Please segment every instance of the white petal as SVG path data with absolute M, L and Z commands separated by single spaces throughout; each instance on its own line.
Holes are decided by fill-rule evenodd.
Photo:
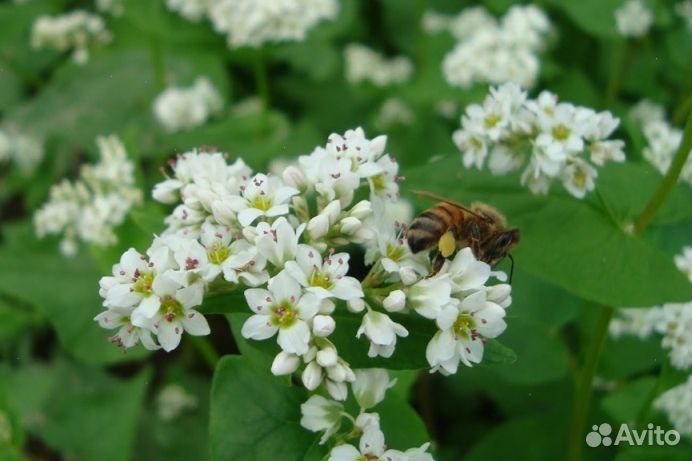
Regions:
M 364 296 L 360 282 L 353 277 L 342 277 L 344 278 L 338 279 L 330 291 L 337 299 L 348 300 L 356 298 L 360 298 Z
M 357 448 L 349 444 L 343 444 L 335 447 L 331 451 L 329 456 L 328 461 L 357 461 L 363 458 Z
M 237 218 L 239 223 L 244 227 L 248 226 L 256 219 L 260 216 L 265 215 L 264 211 L 254 208 L 247 208 L 238 212 Z
M 264 289 L 256 289 L 254 288 L 245 290 L 244 294 L 248 305 L 253 312 L 264 314 L 269 314 L 269 307 L 274 301 L 271 293 Z
M 159 342 L 165 351 L 169 352 L 177 347 L 180 343 L 183 329 L 178 321 L 169 322 L 165 320 L 161 320 L 158 329 L 158 336 Z
M 127 307 L 135 305 L 142 297 L 141 293 L 137 293 L 132 290 L 133 285 L 128 283 L 129 284 L 116 284 L 107 290 L 106 301 L 108 306 L 117 307 Z
M 273 295 L 276 302 L 290 301 L 292 303 L 297 302 L 301 294 L 301 288 L 297 281 L 292 277 L 291 277 L 287 271 L 283 270 L 269 281 L 268 286 L 269 290 Z
M 279 329 L 278 337 L 277 341 L 280 347 L 286 352 L 301 355 L 308 351 L 308 343 L 310 339 L 310 330 L 307 324 L 301 320 L 297 320 L 294 324 L 289 327 Z
M 308 286 L 308 280 L 305 272 L 304 272 L 296 261 L 287 261 L 284 266 L 284 270 L 296 280 L 300 285 L 304 287 Z
M 273 206 L 269 209 L 266 212 L 266 216 L 271 217 L 279 216 L 287 214 L 289 212 L 289 208 L 288 205 L 282 204 L 284 205 L 277 205 Z
M 292 187 L 281 187 L 273 194 L 273 203 L 280 204 L 284 203 L 286 201 L 291 197 L 298 194 L 300 191 Z
M 459 314 L 459 311 L 455 305 L 450 304 L 444 307 L 439 313 L 436 320 L 437 325 L 441 330 L 445 330 L 450 329 L 456 320 Z
M 176 298 L 183 306 L 186 309 L 200 305 L 203 299 L 204 286 L 200 283 L 196 283 L 187 287 L 177 290 L 176 294 Z
M 319 310 L 320 304 L 320 298 L 316 296 L 311 293 L 305 293 L 299 300 L 296 306 L 299 312 L 299 318 L 303 320 L 308 320 L 315 316 Z
M 146 317 L 151 318 L 157 313 L 160 306 L 160 298 L 157 296 L 152 294 L 142 300 L 137 309 Z
M 263 340 L 269 338 L 275 334 L 278 329 L 279 328 L 271 324 L 271 318 L 267 315 L 261 315 L 257 314 L 250 317 L 244 324 L 241 330 L 242 337 L 258 340 Z
M 204 336 L 210 334 L 210 329 L 207 321 L 205 317 L 200 313 L 194 310 L 188 310 L 185 314 L 182 323 L 185 331 L 194 336 Z

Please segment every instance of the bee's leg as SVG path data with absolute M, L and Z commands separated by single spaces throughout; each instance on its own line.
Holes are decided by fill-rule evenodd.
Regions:
M 481 256 L 480 239 L 480 230 L 475 222 L 471 222 L 470 226 L 470 230 L 469 243 L 473 253 L 476 259 L 480 260 L 482 255 Z
M 432 277 L 436 275 L 441 269 L 443 266 L 446 259 L 440 252 L 437 252 L 435 256 L 432 261 L 432 270 L 429 276 L 427 277 Z

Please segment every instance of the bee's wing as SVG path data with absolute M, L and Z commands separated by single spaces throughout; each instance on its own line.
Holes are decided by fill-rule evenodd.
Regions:
M 410 191 L 422 197 L 446 203 L 457 207 L 464 211 L 485 221 L 489 221 L 489 218 L 478 214 L 467 207 L 459 203 L 433 193 L 426 191 L 416 190 Z

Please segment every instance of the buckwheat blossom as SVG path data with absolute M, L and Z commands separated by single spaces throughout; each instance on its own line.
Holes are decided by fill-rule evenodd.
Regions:
M 96 9 L 103 13 L 107 13 L 115 17 L 118 17 L 122 15 L 124 11 L 122 0 L 95 0 Z
M 345 67 L 345 76 L 347 81 L 352 84 L 364 82 L 369 82 L 378 87 L 385 87 L 390 85 L 403 83 L 407 81 L 411 78 L 413 71 L 413 65 L 410 59 L 403 56 L 399 56 L 388 58 L 363 45 L 354 43 L 347 46 L 344 51 Z
M 134 172 L 134 164 L 128 160 L 125 148 L 120 140 L 114 136 L 97 138 L 97 143 L 100 154 L 100 161 L 94 165 L 83 165 L 80 171 L 80 178 L 73 182 L 65 180 L 51 188 L 49 201 L 42 206 L 34 215 L 34 224 L 36 233 L 40 238 L 49 235 L 62 235 L 61 250 L 65 255 L 73 255 L 77 250 L 77 240 L 101 246 L 113 245 L 117 240 L 114 229 L 124 221 L 132 206 L 140 203 L 142 199 L 141 191 L 135 187 Z
M 285 266 L 288 273 L 308 291 L 321 299 L 332 297 L 347 301 L 351 299 L 363 297 L 363 292 L 359 281 L 353 277 L 346 276 L 350 256 L 346 253 L 329 254 L 323 259 L 318 250 L 308 245 L 299 245 L 295 261 L 288 261 Z
M 16 166 L 21 174 L 25 176 L 31 176 L 44 157 L 44 148 L 41 140 L 25 133 L 20 133 L 13 129 L 0 130 L 0 164 L 5 163 L 11 163 Z
M 530 88 L 535 84 L 540 68 L 539 54 L 545 46 L 546 37 L 550 29 L 550 21 L 542 10 L 532 5 L 515 5 L 498 21 L 482 7 L 474 7 L 463 10 L 457 17 L 442 18 L 428 15 L 424 16 L 424 28 L 430 31 L 445 29 L 452 33 L 458 41 L 454 49 L 445 56 L 442 66 L 445 79 L 451 86 L 469 87 L 475 83 L 484 83 L 499 84 L 505 82 L 514 82 Z
M 170 422 L 178 418 L 181 414 L 187 410 L 192 410 L 198 407 L 199 401 L 197 397 L 187 391 L 184 387 L 179 384 L 168 384 L 160 391 L 156 399 L 157 410 L 157 414 L 160 420 Z
M 281 179 L 273 176 L 269 176 L 262 174 L 257 174 L 240 186 L 240 196 L 231 196 L 228 204 L 233 211 L 237 213 L 237 217 L 240 225 L 244 227 L 249 225 L 261 216 L 274 217 L 287 214 L 289 210 L 288 202 L 291 197 L 299 193 L 298 189 L 283 185 Z
M 482 103 L 468 106 L 461 120 L 461 128 L 453 133 L 453 140 L 462 153 L 462 160 L 465 167 L 483 168 L 486 163 L 493 174 L 502 175 L 526 165 L 520 181 L 536 194 L 546 194 L 552 182 L 558 180 L 571 195 L 581 199 L 594 189 L 598 171 L 596 167 L 611 161 L 622 162 L 625 158 L 623 141 L 609 138 L 619 124 L 619 120 L 609 112 L 597 112 L 592 109 L 558 101 L 557 95 L 544 91 L 535 99 L 529 99 L 524 91 L 516 84 L 508 83 L 491 89 L 489 94 Z
M 681 1 L 675 5 L 675 11 L 686 23 L 689 29 L 692 31 L 692 4 L 688 1 Z
M 665 109 L 662 105 L 646 99 L 642 99 L 631 108 L 628 113 L 631 118 L 642 126 L 645 126 L 654 121 L 665 121 Z
M 674 259 L 677 268 L 686 275 L 692 283 L 692 246 L 687 246 L 682 249 L 680 254 L 675 256 Z
M 300 422 L 301 426 L 313 432 L 324 432 L 319 443 L 323 444 L 330 438 L 340 429 L 342 417 L 344 410 L 343 405 L 337 402 L 330 400 L 318 395 L 312 395 L 305 403 L 301 404 L 301 410 L 302 416 Z
M 642 37 L 647 33 L 653 23 L 653 14 L 642 0 L 626 0 L 624 4 L 616 10 L 614 14 L 616 27 L 619 34 L 624 37 Z
M 103 19 L 99 16 L 80 10 L 76 10 L 71 12 L 55 16 L 41 16 L 32 24 L 31 39 L 32 48 L 41 49 L 49 48 L 62 52 L 71 51 L 72 60 L 78 64 L 85 64 L 88 60 L 90 47 L 107 43 L 111 40 L 111 34 L 106 28 Z
M 207 77 L 198 77 L 192 86 L 187 88 L 181 87 L 169 87 L 158 95 L 153 105 L 153 111 L 157 120 L 167 132 L 175 132 L 192 128 L 203 124 L 214 116 L 219 114 L 223 108 L 223 101 L 220 94 Z
M 655 120 L 648 122 L 643 125 L 643 130 L 647 145 L 643 151 L 644 157 L 658 170 L 664 175 L 670 166 L 673 158 L 679 147 L 682 140 L 683 135 L 681 130 L 672 126 L 665 120 Z M 680 180 L 692 184 L 692 157 L 688 156 L 680 175 Z
M 653 404 L 654 408 L 666 414 L 668 419 L 676 430 L 682 435 L 688 437 L 692 436 L 692 400 L 692 375 L 685 382 L 669 389 L 658 397 L 656 399 Z
M 375 118 L 375 126 L 380 130 L 386 130 L 398 126 L 409 126 L 413 124 L 415 120 L 415 114 L 412 110 L 401 98 L 392 97 L 385 100 L 379 110 Z
M 339 4 L 337 0 L 215 0 L 210 2 L 207 13 L 216 31 L 227 36 L 228 45 L 232 48 L 245 46 L 256 47 L 268 42 L 301 41 L 305 39 L 309 30 L 322 21 L 335 18 L 339 10 Z
M 364 369 L 354 370 L 356 378 L 352 384 L 353 394 L 361 409 L 366 410 L 374 407 L 384 400 L 386 391 L 396 384 L 396 380 L 390 380 L 389 375 L 385 369 L 376 368 Z
M 211 0 L 166 0 L 166 5 L 169 9 L 178 13 L 190 22 L 198 22 L 206 17 L 209 7 L 212 2 Z
M 407 337 L 409 333 L 407 329 L 400 324 L 393 321 L 387 314 L 369 309 L 363 317 L 361 325 L 356 333 L 356 337 L 360 338 L 364 333 L 370 343 L 368 357 L 374 357 L 381 356 L 386 358 L 391 357 L 394 352 L 397 341 L 397 337 Z

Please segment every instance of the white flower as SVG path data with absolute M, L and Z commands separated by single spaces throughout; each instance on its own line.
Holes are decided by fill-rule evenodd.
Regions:
M 649 337 L 654 331 L 657 324 L 661 316 L 661 310 L 658 308 L 621 308 L 617 310 L 616 317 L 609 323 L 609 331 L 612 337 L 617 338 L 625 334 L 635 335 L 642 339 Z
M 344 411 L 343 405 L 337 402 L 330 400 L 318 395 L 312 395 L 305 403 L 301 404 L 301 412 L 302 416 L 300 422 L 301 426 L 313 432 L 324 432 L 318 443 L 323 444 L 340 429 L 342 415 Z
M 220 112 L 223 107 L 223 102 L 220 94 L 207 77 L 198 77 L 190 88 L 176 87 L 169 87 L 156 97 L 153 107 L 154 115 L 159 123 L 169 132 L 174 132 L 192 128 L 203 124 L 209 119 Z
M 315 336 L 322 337 L 326 337 L 332 334 L 335 329 L 336 324 L 332 316 L 326 315 L 316 315 L 313 320 L 313 327 L 312 331 Z
M 388 59 L 364 45 L 356 44 L 349 44 L 344 50 L 346 80 L 353 84 L 368 81 L 379 87 L 383 87 L 399 83 L 403 83 L 409 80 L 413 72 L 413 65 L 409 58 L 401 56 Z
M 319 303 L 318 298 L 310 293 L 303 293 L 300 286 L 286 271 L 282 271 L 276 276 L 269 280 L 268 289 L 246 289 L 245 296 L 249 307 L 255 314 L 248 319 L 242 327 L 241 334 L 246 338 L 261 340 L 267 339 L 278 332 L 278 343 L 284 352 L 302 355 L 308 351 L 308 345 L 311 335 L 308 323 L 317 312 Z
M 655 327 L 656 331 L 663 335 L 662 343 L 662 347 L 666 349 L 670 349 L 669 357 L 672 365 L 676 368 L 683 370 L 689 370 L 692 366 L 692 339 L 689 333 L 692 329 L 692 302 L 681 304 L 667 304 L 663 305 L 660 312 L 660 316 Z
M 312 246 L 300 244 L 297 249 L 296 260 L 286 262 L 285 267 L 286 271 L 308 291 L 320 298 L 334 297 L 338 299 L 347 300 L 363 297 L 363 292 L 359 281 L 353 277 L 346 276 L 350 255 L 346 253 L 339 253 L 328 255 L 323 260 L 321 254 Z
M 629 110 L 629 116 L 636 122 L 643 126 L 647 125 L 651 122 L 659 122 L 665 120 L 665 108 L 660 104 L 651 101 L 647 99 L 642 99 Z
M 161 390 L 156 399 L 158 416 L 163 421 L 169 422 L 174 420 L 186 410 L 196 408 L 199 402 L 195 396 L 189 393 L 179 384 L 168 384 Z
M 687 381 L 672 388 L 663 393 L 654 401 L 653 406 L 664 413 L 677 431 L 682 435 L 688 437 L 692 435 L 692 396 L 692 375 L 687 380 Z
M 379 130 L 384 131 L 396 126 L 411 126 L 415 121 L 415 113 L 402 99 L 395 97 L 390 97 L 382 103 L 378 113 L 375 118 L 375 125 Z
M 113 329 L 118 328 L 118 332 L 108 339 L 121 348 L 126 349 L 136 346 L 140 341 L 147 350 L 156 350 L 161 347 L 154 342 L 151 336 L 153 325 L 153 321 L 145 327 L 141 328 L 132 324 L 130 315 L 135 308 L 131 307 L 124 308 L 118 307 L 114 307 L 106 310 L 97 315 L 94 319 L 103 329 Z
M 396 344 L 397 336 L 408 337 L 408 331 L 401 325 L 391 320 L 389 316 L 383 313 L 371 310 L 369 310 L 363 317 L 361 325 L 358 330 L 356 336 L 358 339 L 364 332 L 370 342 L 370 347 L 368 353 L 369 357 L 381 356 L 387 358 L 393 354 Z
M 486 290 L 480 290 L 464 298 L 460 303 L 447 305 L 437 317 L 437 324 L 440 329 L 428 344 L 426 351 L 426 357 L 431 367 L 431 372 L 440 371 L 444 374 L 455 374 L 460 361 L 469 367 L 482 360 L 485 338 L 495 338 L 505 330 L 506 324 L 504 320 L 505 312 L 504 308 L 488 300 Z
M 166 0 L 166 6 L 171 10 L 177 12 L 186 19 L 192 22 L 199 22 L 206 16 L 211 0 Z
M 525 92 L 516 84 L 508 83 L 491 89 L 482 105 L 474 104 L 467 107 L 465 114 L 461 119 L 461 128 L 453 133 L 453 140 L 462 153 L 462 161 L 465 167 L 483 168 L 487 157 L 491 172 L 497 175 L 506 174 L 526 163 L 526 167 L 521 176 L 521 182 L 536 194 L 547 194 L 552 181 L 559 179 L 570 194 L 579 198 L 585 197 L 586 193 L 594 189 L 597 171 L 588 161 L 601 167 L 606 161 L 625 161 L 624 142 L 616 139 L 607 139 L 616 129 L 620 121 L 609 112 L 598 113 L 591 109 L 558 102 L 557 96 L 544 90 L 536 99 L 528 99 Z M 658 158 L 671 156 L 671 154 L 654 156 Z M 692 179 L 692 162 L 690 162 L 690 176 Z
M 76 10 L 71 12 L 55 16 L 41 16 L 32 24 L 31 39 L 32 47 L 39 49 L 50 48 L 61 52 L 72 50 L 72 58 L 75 63 L 82 64 L 87 63 L 89 55 L 88 47 L 94 44 L 105 44 L 111 40 L 111 34 L 106 29 L 103 19 L 99 16 L 80 10 Z
M 281 351 L 275 357 L 272 364 L 271 369 L 272 374 L 279 376 L 285 375 L 289 375 L 296 371 L 300 364 L 300 359 L 297 355 Z
M 682 131 L 669 125 L 665 120 L 659 120 L 650 122 L 644 125 L 643 129 L 646 140 L 648 144 L 643 151 L 644 157 L 657 169 L 663 174 L 669 169 L 673 158 L 679 147 L 682 140 Z M 680 179 L 688 183 L 692 184 L 692 156 L 688 156 L 681 173 Z
M 19 170 L 22 175 L 27 176 L 32 175 L 44 157 L 44 148 L 41 140 L 33 136 L 11 130 L 4 131 L 0 130 L 0 163 L 12 161 Z
M 469 87 L 476 82 L 486 82 L 496 84 L 507 82 L 515 82 L 527 87 L 533 86 L 538 76 L 540 65 L 538 54 L 542 49 L 545 36 L 551 27 L 546 15 L 538 8 L 532 5 L 515 5 L 510 8 L 506 14 L 499 22 L 482 7 L 467 8 L 455 18 L 449 20 L 449 30 L 458 40 L 456 47 L 446 55 L 442 63 L 444 77 L 451 86 Z
M 622 6 L 616 10 L 614 14 L 617 29 L 620 34 L 625 37 L 642 37 L 647 33 L 653 23 L 653 14 L 642 0 L 626 0 Z
M 390 380 L 387 370 L 379 368 L 354 370 L 356 378 L 352 385 L 354 396 L 362 410 L 366 410 L 374 407 L 384 400 L 386 390 L 392 387 L 396 384 L 396 380 Z
M 413 309 L 419 314 L 429 319 L 436 319 L 440 313 L 442 309 L 450 303 L 456 302 L 451 296 L 453 286 L 448 275 L 439 274 L 434 277 L 424 278 L 412 285 L 407 290 L 407 306 Z
M 441 273 L 447 273 L 452 287 L 452 292 L 477 290 L 484 286 L 491 274 L 491 267 L 486 263 L 476 259 L 471 248 L 467 247 L 457 252 L 457 253 L 449 264 L 441 270 Z
M 41 237 L 46 235 L 63 234 L 62 249 L 76 250 L 76 239 L 102 246 L 113 245 L 117 240 L 113 229 L 124 221 L 131 207 L 141 201 L 141 193 L 134 185 L 134 164 L 129 161 L 124 147 L 117 137 L 99 137 L 97 141 L 101 157 L 99 163 L 92 165 L 84 165 L 80 171 L 80 178 L 73 183 L 65 180 L 61 183 L 52 187 L 50 193 L 50 200 L 39 209 L 34 216 L 34 223 L 37 235 Z
M 279 179 L 273 176 L 270 177 L 263 174 L 256 174 L 243 185 L 241 185 L 241 196 L 231 197 L 230 207 L 238 214 L 238 222 L 244 227 L 249 225 L 260 217 L 275 217 L 287 214 L 290 208 L 286 202 L 294 195 L 300 192 L 296 189 L 283 185 Z
M 208 15 L 216 31 L 227 35 L 227 43 L 231 48 L 246 46 L 256 47 L 266 42 L 301 41 L 305 39 L 307 32 L 319 22 L 325 19 L 332 19 L 336 17 L 339 7 L 337 0 L 215 0 L 209 4 Z
M 682 249 L 680 254 L 675 256 L 674 260 L 676 265 L 679 270 L 685 274 L 692 283 L 692 246 L 687 246 Z
M 286 262 L 295 259 L 298 247 L 298 240 L 304 227 L 300 225 L 296 231 L 293 228 L 284 217 L 280 217 L 270 225 L 264 222 L 259 223 L 256 229 L 256 236 L 254 239 L 254 243 L 259 253 L 273 265 L 278 268 L 283 268 Z
M 98 10 L 103 13 L 107 13 L 115 17 L 123 16 L 122 15 L 124 11 L 124 7 L 121 0 L 96 0 L 95 3 Z

